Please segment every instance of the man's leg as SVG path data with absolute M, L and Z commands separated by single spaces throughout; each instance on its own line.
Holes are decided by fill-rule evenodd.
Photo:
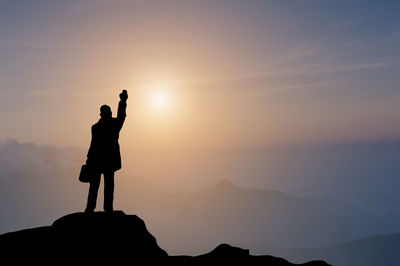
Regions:
M 111 212 L 113 211 L 114 185 L 114 171 L 104 172 L 104 210 L 107 212 Z
M 92 212 L 95 210 L 99 186 L 100 185 L 101 173 L 97 173 L 95 174 L 94 174 L 90 183 L 89 191 L 88 195 L 87 206 L 85 210 L 85 212 Z

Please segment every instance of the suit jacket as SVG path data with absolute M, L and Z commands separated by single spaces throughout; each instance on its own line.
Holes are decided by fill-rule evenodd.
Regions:
M 122 168 L 121 161 L 119 142 L 118 144 L 119 134 L 125 120 L 126 114 L 126 101 L 120 100 L 118 108 L 117 118 L 102 118 L 95 124 L 91 128 L 92 137 L 90 146 L 87 157 L 87 161 L 86 163 L 92 171 L 100 172 L 111 171 L 116 171 Z

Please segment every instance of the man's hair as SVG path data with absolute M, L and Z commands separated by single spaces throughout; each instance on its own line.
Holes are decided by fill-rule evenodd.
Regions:
M 100 116 L 103 118 L 112 117 L 112 113 L 111 108 L 107 105 L 102 105 L 100 109 Z

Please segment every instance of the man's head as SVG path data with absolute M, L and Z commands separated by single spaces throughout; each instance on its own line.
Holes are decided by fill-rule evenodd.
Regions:
M 110 118 L 112 117 L 112 113 L 111 108 L 107 105 L 102 105 L 100 109 L 100 114 L 101 118 Z

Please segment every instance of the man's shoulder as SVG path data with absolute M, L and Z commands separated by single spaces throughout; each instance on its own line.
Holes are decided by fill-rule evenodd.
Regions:
M 96 122 L 96 123 L 92 125 L 91 129 L 94 130 L 98 128 L 99 126 L 99 122 Z
M 112 128 L 114 124 L 118 124 L 118 118 L 112 118 L 105 122 L 103 122 L 99 121 L 96 123 L 92 125 L 91 129 L 94 130 L 103 130 L 103 129 L 111 126 Z

